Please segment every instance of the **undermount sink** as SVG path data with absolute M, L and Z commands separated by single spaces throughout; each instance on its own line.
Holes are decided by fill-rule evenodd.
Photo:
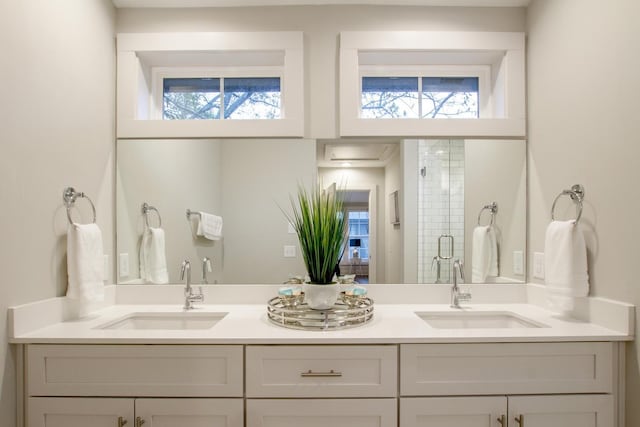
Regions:
M 416 312 L 415 314 L 431 326 L 438 329 L 484 329 L 541 328 L 547 326 L 523 317 L 511 312 Z
M 132 313 L 126 316 L 97 327 L 97 329 L 142 330 L 200 330 L 209 329 L 225 317 L 229 313 L 223 312 L 209 312 L 205 313 L 189 312 L 173 312 L 169 313 L 155 312 L 146 312 L 144 313 Z

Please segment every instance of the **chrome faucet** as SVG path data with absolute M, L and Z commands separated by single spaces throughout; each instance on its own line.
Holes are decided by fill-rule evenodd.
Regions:
M 202 293 L 202 287 L 197 294 L 194 293 L 191 284 L 191 268 L 189 260 L 184 260 L 181 266 L 181 280 L 185 280 L 185 272 L 186 274 L 186 280 L 184 293 L 185 297 L 185 304 L 183 308 L 186 310 L 194 309 L 193 302 L 200 302 L 204 301 L 204 296 Z
M 457 276 L 458 278 L 458 271 L 463 282 L 465 281 L 463 263 L 459 260 L 455 260 L 453 263 L 452 272 L 453 280 L 453 284 L 451 290 L 451 308 L 461 308 L 459 304 L 460 301 L 469 301 L 471 298 L 471 294 L 468 292 L 462 292 L 458 284 Z
M 207 276 L 207 272 L 212 272 L 212 266 L 211 259 L 207 257 L 204 257 L 202 261 L 202 274 L 201 283 L 204 284 L 208 284 Z

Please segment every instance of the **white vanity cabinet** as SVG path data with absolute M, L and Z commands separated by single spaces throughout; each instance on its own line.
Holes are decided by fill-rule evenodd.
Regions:
M 247 427 L 327 427 L 397 427 L 397 376 L 398 370 L 397 345 L 360 345 L 338 346 L 332 345 L 284 346 L 247 346 L 246 354 Z
M 75 345 L 27 344 L 25 352 L 25 380 L 26 426 L 31 427 L 151 427 L 326 427 L 492 427 L 621 427 L 621 389 L 623 344 L 615 342 L 541 342 L 537 343 L 474 343 L 337 345 L 331 344 L 297 345 Z
M 150 399 L 116 398 L 101 398 L 35 397 L 29 399 L 28 426 L 33 427 L 140 427 L 144 425 L 151 427 L 244 427 L 243 419 L 244 405 L 242 399 L 205 399 L 197 398 L 177 399 L 155 398 Z
M 26 346 L 26 426 L 31 427 L 70 427 L 78 426 L 139 427 L 143 424 L 156 427 L 178 426 L 183 427 L 244 427 L 243 346 L 191 345 L 37 345 Z
M 617 377 L 616 344 L 604 342 L 586 343 L 520 343 L 401 345 L 400 427 L 438 427 L 444 425 L 454 425 L 458 427 L 571 427 L 612 427 L 616 425 L 614 410 L 615 377 Z

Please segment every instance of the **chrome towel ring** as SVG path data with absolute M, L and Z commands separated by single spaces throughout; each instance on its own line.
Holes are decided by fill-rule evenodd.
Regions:
M 145 223 L 147 227 L 150 227 L 149 219 L 149 215 L 150 211 L 154 211 L 156 214 L 158 218 L 158 227 L 162 227 L 162 221 L 161 216 L 157 208 L 148 204 L 148 203 L 144 202 L 141 207 L 141 211 L 142 213 L 145 217 Z
M 568 190 L 564 190 L 559 194 L 556 197 L 553 202 L 551 210 L 551 219 L 555 221 L 555 217 L 554 213 L 557 202 L 561 196 L 566 195 L 570 196 L 571 200 L 576 204 L 576 213 L 577 211 L 575 222 L 577 224 L 581 218 L 583 207 L 583 203 L 584 195 L 585 191 L 583 186 L 579 184 L 575 184 Z
M 92 201 L 86 194 L 82 192 L 78 192 L 72 187 L 66 187 L 63 191 L 63 201 L 66 207 L 67 215 L 68 220 L 70 224 L 74 224 L 74 223 L 71 217 L 71 209 L 75 204 L 77 198 L 84 198 L 88 200 L 91 206 L 93 215 L 93 219 L 92 223 L 96 223 L 96 210 L 94 205 Z
M 487 205 L 484 206 L 480 211 L 478 215 L 478 219 L 477 223 L 479 227 L 481 224 L 481 216 L 484 211 L 487 210 L 490 212 L 490 221 L 489 226 L 493 226 L 495 221 L 495 215 L 496 215 L 498 211 L 498 207 L 497 202 L 492 202 L 491 204 Z

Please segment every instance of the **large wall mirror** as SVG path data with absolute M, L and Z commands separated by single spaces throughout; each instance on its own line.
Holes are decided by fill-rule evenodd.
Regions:
M 451 283 L 451 264 L 456 258 L 464 261 L 466 282 L 485 283 L 512 283 L 524 281 L 526 237 L 526 167 L 525 140 L 390 139 L 386 140 L 198 139 L 194 140 L 118 140 L 117 147 L 117 237 L 118 283 L 179 283 L 180 263 L 187 258 L 191 261 L 193 282 L 236 284 L 263 283 L 282 283 L 292 276 L 304 276 L 304 269 L 296 238 L 282 211 L 290 209 L 289 194 L 295 194 L 298 185 L 310 185 L 319 177 L 326 186 L 335 182 L 344 194 L 349 222 L 349 234 L 340 266 L 341 274 L 354 274 L 360 283 Z M 201 212 L 223 218 L 220 236 L 202 234 Z M 142 237 L 151 230 L 164 234 L 164 251 L 159 250 Z M 167 276 L 149 274 L 149 266 L 166 265 Z

